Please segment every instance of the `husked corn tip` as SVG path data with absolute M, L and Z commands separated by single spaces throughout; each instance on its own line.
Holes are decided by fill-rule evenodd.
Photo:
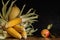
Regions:
M 13 5 L 11 12 L 9 16 L 9 20 L 11 20 L 15 18 L 19 15 L 20 11 L 20 9 L 15 5 L 14 7 Z
M 27 39 L 27 33 L 28 32 L 24 31 L 21 33 L 23 38 L 26 39 Z
M 19 32 L 19 34 L 20 32 L 22 36 L 25 40 L 27 37 L 27 32 L 25 30 L 24 26 L 16 25 L 12 27 Z
M 21 32 L 25 31 L 25 30 L 24 26 L 16 25 L 12 27 L 19 32 Z
M 12 20 L 8 22 L 7 22 L 5 27 L 7 28 L 12 27 L 22 22 L 22 19 L 20 18 L 16 18 Z
M 13 28 L 8 28 L 7 31 L 10 35 L 16 38 L 22 39 L 20 38 L 22 38 L 21 34 L 20 34 Z

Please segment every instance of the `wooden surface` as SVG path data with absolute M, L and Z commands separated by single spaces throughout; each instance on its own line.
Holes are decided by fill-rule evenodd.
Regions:
M 46 38 L 34 37 L 28 37 L 26 40 L 60 40 L 60 38 Z M 3 40 L 24 40 L 26 39 L 17 39 L 10 38 L 6 39 Z

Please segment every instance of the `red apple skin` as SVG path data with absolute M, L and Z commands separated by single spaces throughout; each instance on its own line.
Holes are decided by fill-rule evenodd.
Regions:
M 45 38 L 48 38 L 50 34 L 49 30 L 48 29 L 44 29 L 41 31 L 41 35 Z

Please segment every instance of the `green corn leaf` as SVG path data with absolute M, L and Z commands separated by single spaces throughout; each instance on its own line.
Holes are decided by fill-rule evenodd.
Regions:
M 0 17 L 0 24 L 2 20 Z
M 28 13 L 30 14 L 26 14 L 19 17 L 24 18 L 29 17 L 37 14 L 34 13 Z
M 5 19 L 0 18 L 0 22 L 4 22 L 2 23 L 6 22 L 7 24 L 7 21 L 3 20 Z
M 36 16 L 26 18 L 22 18 L 22 22 L 25 22 L 30 20 L 34 20 L 38 18 L 38 15 Z
M 30 33 L 26 35 L 31 36 L 34 35 Z
M 0 16 L 3 20 L 3 17 L 1 13 L 0 12 Z
M 52 38 L 56 38 L 56 36 L 51 34 L 50 32 L 50 34 Z
M 27 31 L 31 30 L 31 28 L 27 28 L 26 31 L 29 32 Z
M 23 5 L 23 7 L 21 11 L 19 16 L 21 16 L 22 13 L 26 5 Z
M 35 30 L 32 28 L 28 30 L 27 35 L 31 35 L 30 36 L 34 34 L 31 34 L 37 31 L 37 29 Z
M 1 28 L 0 30 L 0 34 L 2 34 L 3 33 L 3 29 Z
M 7 32 L 5 31 L 2 32 L 4 33 L 0 35 L 0 40 L 4 40 L 7 36 Z
M 29 23 L 33 23 L 39 21 L 37 20 L 29 20 Z
M 13 4 L 17 1 L 15 0 L 11 3 L 11 4 L 7 12 L 5 19 L 8 20 L 8 16 L 11 11 Z
M 31 34 L 35 32 L 36 31 L 38 30 L 36 29 L 37 30 L 31 29 L 29 33 Z
M 32 8 L 25 14 L 26 16 L 25 17 L 35 16 L 34 15 L 36 16 L 38 14 L 35 14 L 35 10 L 36 11 L 35 9 L 31 14 L 30 12 L 34 9 Z
M 29 17 L 29 19 L 34 19 L 38 18 L 38 14 L 37 16 Z
M 26 14 L 30 13 L 33 9 L 32 7 L 30 10 L 29 8 L 29 10 Z
M 3 0 L 2 1 L 3 7 L 4 5 L 4 4 Z
M 5 5 L 3 2 L 3 0 L 2 1 L 3 5 L 2 12 L 3 17 L 5 17 L 6 12 L 6 8 L 10 0 L 7 1 Z
M 23 18 L 30 17 L 30 16 L 34 16 L 35 15 L 36 17 L 37 13 L 36 15 L 34 10 L 33 13 L 27 13 L 19 17 Z M 31 8 L 30 10 L 32 10 Z

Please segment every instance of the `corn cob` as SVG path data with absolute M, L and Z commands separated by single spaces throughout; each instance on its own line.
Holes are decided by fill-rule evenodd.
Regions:
M 16 25 L 12 27 L 14 28 L 14 29 L 21 33 L 21 32 L 25 31 L 25 30 L 24 26 Z
M 11 20 L 15 18 L 19 15 L 20 11 L 20 9 L 16 6 L 12 7 L 12 8 L 11 12 L 9 16 L 9 20 Z
M 21 38 L 23 37 L 13 28 L 8 28 L 7 31 L 9 34 L 16 38 L 22 39 Z
M 21 33 L 22 36 L 25 40 L 27 37 L 27 33 L 28 32 L 24 31 L 22 32 Z
M 22 22 L 22 19 L 20 18 L 16 18 L 6 23 L 6 27 L 5 25 L 6 28 L 14 26 Z
M 12 28 L 14 28 L 16 30 L 20 33 L 21 33 L 23 38 L 26 39 L 27 37 L 27 32 L 25 30 L 24 26 L 16 25 Z

